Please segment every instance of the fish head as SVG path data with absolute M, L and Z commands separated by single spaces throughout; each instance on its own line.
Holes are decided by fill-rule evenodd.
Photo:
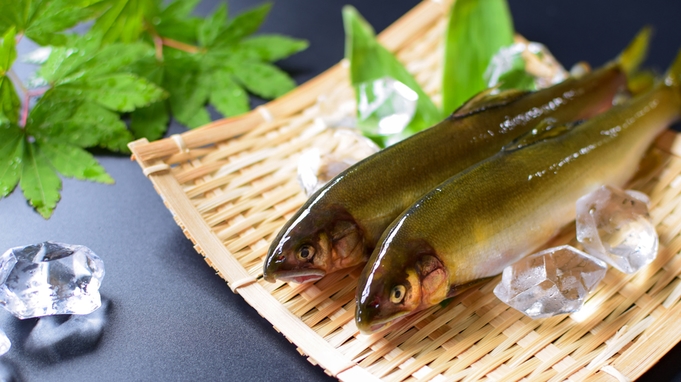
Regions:
M 341 207 L 329 207 L 325 208 L 302 208 L 282 229 L 271 245 L 265 260 L 263 275 L 265 280 L 273 282 L 277 279 L 299 283 L 313 282 L 334 271 L 355 266 L 367 260 L 363 233 L 352 217 Z
M 357 304 L 355 317 L 357 326 L 362 333 L 368 334 L 382 330 L 397 322 L 404 317 L 437 304 L 447 297 L 448 285 L 447 269 L 437 255 L 427 247 L 422 247 L 411 250 L 407 246 L 386 251 L 375 259 L 374 255 L 370 258 L 368 266 L 363 270 L 358 286 L 356 300 Z M 377 251 L 385 249 L 385 243 Z

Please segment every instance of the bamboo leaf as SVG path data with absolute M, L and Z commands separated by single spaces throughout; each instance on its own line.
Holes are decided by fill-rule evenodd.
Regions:
M 483 75 L 493 55 L 502 47 L 513 43 L 513 24 L 506 0 L 457 0 L 451 8 L 445 42 L 445 54 L 443 70 L 443 111 L 448 114 L 452 112 L 468 99 L 486 88 Z
M 365 21 L 353 7 L 347 6 L 342 9 L 346 35 L 346 57 L 350 63 L 350 76 L 352 85 L 357 89 L 358 85 L 386 77 L 390 77 L 401 82 L 417 93 L 418 97 L 415 114 L 402 136 L 410 135 L 426 128 L 437 122 L 441 119 L 441 113 L 411 75 L 395 57 L 376 40 L 374 32 L 370 25 Z M 386 143 L 378 137 L 371 137 L 381 144 Z M 360 95 L 356 92 L 358 99 Z

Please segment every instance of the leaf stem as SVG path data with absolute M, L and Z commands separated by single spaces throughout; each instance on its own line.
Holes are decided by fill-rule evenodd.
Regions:
M 27 93 L 28 91 L 12 68 L 10 68 L 7 72 L 7 74 L 10 78 L 15 84 L 15 85 L 19 87 L 23 93 Z
M 163 61 L 163 40 L 159 35 L 155 34 L 153 34 L 153 39 L 155 50 L 155 55 L 157 60 L 159 61 Z
M 190 53 L 198 53 L 204 51 L 203 49 L 193 45 L 186 44 L 179 41 L 164 37 L 161 37 L 162 43 L 163 45 Z
M 21 115 L 20 126 L 25 128 L 29 112 L 30 102 L 31 97 L 37 97 L 43 95 L 50 88 L 46 87 L 44 88 L 29 90 L 24 90 L 24 98 L 21 109 Z
M 21 119 L 19 124 L 22 128 L 26 126 L 28 114 L 29 110 L 30 98 L 29 92 L 24 92 L 24 98 L 23 102 L 21 106 Z

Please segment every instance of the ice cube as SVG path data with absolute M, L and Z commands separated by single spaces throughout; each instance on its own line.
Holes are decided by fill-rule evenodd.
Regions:
M 104 274 L 104 267 L 101 259 L 85 246 L 65 244 L 47 241 L 39 244 L 8 249 L 0 258 L 0 301 L 10 313 L 21 319 L 57 314 L 85 314 L 90 313 L 99 307 L 101 303 L 98 289 Z
M 25 349 L 32 354 L 46 357 L 52 361 L 56 361 L 68 358 L 88 352 L 94 349 L 100 339 L 107 320 L 110 303 L 107 299 L 103 299 L 101 307 L 90 314 L 84 315 L 58 315 L 42 317 L 31 331 L 25 343 Z
M 586 252 L 605 261 L 620 271 L 631 274 L 637 271 L 654 260 L 657 254 L 658 246 L 658 236 L 648 213 L 648 197 L 644 194 L 631 190 L 625 191 L 609 186 L 603 186 L 595 191 L 580 198 L 577 202 L 577 217 L 576 221 L 577 239 L 584 247 Z
M 603 261 L 592 257 L 570 246 L 565 245 L 548 249 L 524 258 L 504 269 L 501 282 L 494 289 L 495 295 L 502 301 L 532 318 L 542 318 L 562 314 L 575 312 L 581 308 L 585 299 L 606 274 L 607 266 Z
M 403 83 L 390 77 L 384 77 L 373 81 L 362 83 L 357 85 L 358 102 L 357 106 L 359 127 L 369 136 L 377 136 L 388 137 L 388 141 L 399 136 L 411 121 L 415 114 L 418 98 L 418 94 L 413 90 Z
M 527 90 L 533 90 L 545 88 L 565 80 L 569 74 L 552 55 L 545 46 L 539 43 L 523 41 L 502 48 L 492 57 L 484 75 L 490 88 L 500 86 L 504 89 L 516 88 Z
M 330 180 L 343 171 L 359 161 L 379 150 L 378 146 L 367 138 L 362 136 L 356 129 L 340 129 L 334 132 L 333 139 L 334 149 L 329 153 L 324 154 L 317 148 L 312 148 L 303 152 L 298 162 L 298 180 L 306 195 L 310 196 Z

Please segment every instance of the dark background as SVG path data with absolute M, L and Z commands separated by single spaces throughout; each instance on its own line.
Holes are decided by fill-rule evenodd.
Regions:
M 26 381 L 241 380 L 331 380 L 321 369 L 308 363 L 283 336 L 278 333 L 219 278 L 195 252 L 137 165 L 124 156 L 102 154 L 96 157 L 117 181 L 113 187 L 65 179 L 60 203 L 51 220 L 45 221 L 27 205 L 19 190 L 0 202 L 0 251 L 16 246 L 51 240 L 90 246 L 105 261 L 106 273 L 100 292 L 112 302 L 110 318 L 100 342 L 93 351 L 58 363 L 28 354 L 22 345 L 35 320 L 19 321 L 4 311 L 0 312 L 0 324 L 13 342 L 13 347 L 0 361 L 13 367 Z M 567 68 L 583 59 L 597 66 L 616 56 L 644 24 L 651 24 L 656 31 L 648 63 L 663 72 L 681 46 L 681 2 L 665 0 L 631 1 L 580 1 L 509 0 L 517 31 L 531 40 L 544 43 Z M 342 59 L 344 37 L 341 18 L 341 6 L 352 2 L 379 32 L 414 6 L 419 1 L 278 0 L 261 31 L 281 33 L 310 40 L 308 50 L 280 63 L 301 84 Z M 677 346 L 643 377 L 644 381 L 681 380 L 681 346 Z M 230 0 L 229 6 L 232 16 L 260 1 Z M 197 10 L 197 14 L 206 15 L 219 1 L 205 0 Z M 172 124 L 169 134 L 185 131 L 180 125 Z

